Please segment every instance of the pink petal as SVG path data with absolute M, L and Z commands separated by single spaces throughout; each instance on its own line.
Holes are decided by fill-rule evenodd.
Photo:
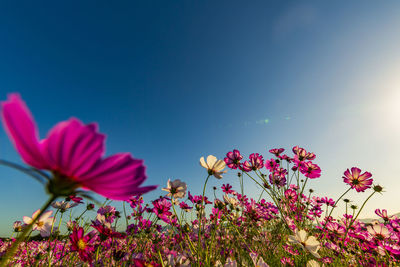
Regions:
M 360 169 L 356 167 L 352 167 L 351 169 L 352 173 L 352 177 L 356 179 L 357 177 L 358 179 L 360 172 L 361 174 L 361 169 Z
M 112 199 L 121 200 L 129 199 L 130 196 L 149 191 L 155 189 L 155 186 L 139 188 L 139 187 L 145 180 L 147 178 L 145 174 L 145 167 L 142 160 L 134 159 L 129 153 L 121 153 L 109 157 L 97 163 L 92 170 L 82 176 L 80 179 L 81 185 L 95 192 Z
M 359 178 L 361 180 L 365 180 L 373 176 L 372 175 L 372 174 L 368 172 L 364 172 Z
M 39 169 L 44 169 L 48 168 L 48 164 L 42 157 L 39 145 L 37 128 L 32 115 L 26 105 L 24 101 L 20 98 L 19 94 L 10 94 L 7 101 L 1 102 L 2 110 L 1 114 L 5 130 L 24 161 L 28 164 Z
M 46 140 L 43 141 L 42 146 L 43 153 L 51 164 L 52 169 L 60 171 L 63 174 L 70 177 L 75 178 L 88 171 L 99 161 L 104 153 L 104 142 L 105 136 L 101 134 L 97 133 L 97 128 L 95 124 L 83 125 L 78 119 L 72 118 L 70 120 L 61 122 L 51 129 Z

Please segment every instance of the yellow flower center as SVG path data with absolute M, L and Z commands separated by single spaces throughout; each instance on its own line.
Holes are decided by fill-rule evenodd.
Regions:
M 44 222 L 43 221 L 39 221 L 36 223 L 38 227 L 42 227 L 44 224 Z
M 83 239 L 79 239 L 77 245 L 80 250 L 84 250 L 86 247 L 86 243 Z

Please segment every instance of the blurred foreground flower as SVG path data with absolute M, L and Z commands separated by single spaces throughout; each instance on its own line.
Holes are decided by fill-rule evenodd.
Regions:
M 119 153 L 103 159 L 105 148 L 104 143 L 105 135 L 98 133 L 96 123 L 85 125 L 76 118 L 72 118 L 67 121 L 60 122 L 49 131 L 47 138 L 39 140 L 37 127 L 31 114 L 25 103 L 18 94 L 10 94 L 8 100 L 1 103 L 2 109 L 1 115 L 5 129 L 20 155 L 25 162 L 35 168 L 39 169 L 50 170 L 53 175 L 47 186 L 48 191 L 55 196 L 66 196 L 73 195 L 77 187 L 89 189 L 108 198 L 116 200 L 128 200 L 132 195 L 143 194 L 156 188 L 156 186 L 138 187 L 146 180 L 145 167 L 142 160 L 135 159 L 128 153 Z
M 307 236 L 307 232 L 303 230 L 299 230 L 301 231 L 296 230 L 294 236 L 292 235 L 289 236 L 288 239 L 290 243 L 297 244 L 301 245 L 303 249 L 305 249 L 311 253 L 311 254 L 317 258 L 320 258 L 320 255 L 317 253 L 320 247 L 320 242 L 313 236 Z
M 207 161 L 206 163 L 204 157 L 201 157 L 200 160 L 200 165 L 208 170 L 208 174 L 210 175 L 214 175 L 216 178 L 220 179 L 222 178 L 222 174 L 228 172 L 226 171 L 222 171 L 225 167 L 226 165 L 224 161 L 222 160 L 217 160 L 216 156 L 210 155 L 207 157 Z

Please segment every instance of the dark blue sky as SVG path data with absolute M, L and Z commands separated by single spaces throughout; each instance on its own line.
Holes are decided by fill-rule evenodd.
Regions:
M 323 194 L 335 197 L 345 188 L 341 178 L 344 170 L 355 165 L 378 175 L 382 185 L 400 185 L 390 175 L 399 168 L 387 159 L 394 155 L 400 128 L 396 123 L 400 109 L 387 109 L 393 99 L 400 100 L 398 75 L 400 54 L 398 46 L 400 39 L 400 5 L 398 1 L 351 1 L 322 2 L 318 1 L 162 1 L 100 1 L 72 2 L 2 1 L 0 5 L 0 98 L 5 99 L 8 92 L 19 92 L 30 108 L 38 124 L 42 138 L 56 122 L 75 116 L 86 122 L 98 122 L 100 131 L 107 134 L 107 155 L 126 151 L 146 161 L 148 178 L 146 184 L 158 184 L 163 188 L 168 178 L 181 179 L 189 183 L 189 190 L 200 193 L 206 174 L 198 163 L 199 157 L 212 154 L 222 159 L 227 151 L 237 148 L 247 154 L 258 151 L 268 157 L 267 148 L 301 146 L 315 152 L 324 174 L 315 186 Z M 1 219 L 0 234 L 8 234 L 12 222 L 33 213 L 46 198 L 41 186 L 22 175 L 2 167 L 0 193 L 6 201 L 0 204 Z M 0 134 L 0 158 L 21 162 L 3 130 Z M 228 183 L 237 184 L 234 172 L 229 172 L 222 181 L 211 181 L 210 186 Z M 378 198 L 376 206 L 399 197 L 388 188 L 386 196 Z M 159 190 L 148 195 L 149 200 L 163 192 Z M 371 214 L 375 206 L 371 205 L 367 214 Z

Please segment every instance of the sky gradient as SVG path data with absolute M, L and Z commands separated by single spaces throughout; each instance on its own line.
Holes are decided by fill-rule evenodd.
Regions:
M 279 147 L 289 150 L 297 144 L 318 155 L 315 162 L 322 168 L 322 176 L 310 185 L 320 195 L 336 198 L 347 189 L 341 177 L 346 169 L 356 166 L 373 174 L 374 181 L 385 188 L 384 194 L 374 196 L 362 213 L 362 217 L 373 217 L 375 208 L 386 208 L 390 214 L 399 212 L 400 167 L 398 154 L 400 140 L 400 1 L 336 1 L 332 2 L 308 1 L 252 1 L 248 3 L 241 1 L 122 1 L 115 4 L 107 1 L 26 3 L 3 1 L 0 5 L 0 100 L 5 100 L 8 92 L 19 92 L 31 110 L 39 128 L 41 139 L 58 122 L 75 116 L 86 123 L 97 122 L 101 132 L 106 134 L 107 155 L 126 151 L 145 161 L 148 178 L 144 185 L 158 184 L 160 188 L 144 196 L 148 201 L 164 194 L 161 190 L 169 178 L 186 181 L 191 192 L 199 195 L 207 174 L 199 164 L 199 157 L 211 154 L 222 159 L 229 150 L 239 149 L 245 156 L 257 151 L 270 159 L 269 149 Z M 14 221 L 30 215 L 44 203 L 47 197 L 42 186 L 30 178 L 0 165 L 0 215 L 0 236 L 10 235 Z M 4 131 L 0 129 L 0 158 L 22 163 Z M 222 180 L 210 179 L 209 188 L 227 183 L 231 183 L 238 189 L 237 172 L 229 171 Z M 251 181 L 245 181 L 245 191 L 255 198 L 260 191 Z M 369 195 L 352 193 L 349 197 L 359 205 Z

